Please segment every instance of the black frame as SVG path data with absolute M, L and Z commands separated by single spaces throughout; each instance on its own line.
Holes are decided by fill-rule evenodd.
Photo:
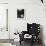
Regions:
M 17 18 L 24 18 L 24 9 L 19 10 L 21 9 L 17 9 Z

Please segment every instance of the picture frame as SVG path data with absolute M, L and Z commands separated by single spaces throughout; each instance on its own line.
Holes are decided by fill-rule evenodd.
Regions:
M 17 20 L 20 20 L 18 19 L 23 20 L 26 18 L 25 13 L 25 9 L 17 9 Z

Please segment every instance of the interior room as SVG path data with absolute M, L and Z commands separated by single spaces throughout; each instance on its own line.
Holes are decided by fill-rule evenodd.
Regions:
M 46 13 L 46 0 L 0 0 L 0 46 L 46 46 L 46 15 L 45 17 Z

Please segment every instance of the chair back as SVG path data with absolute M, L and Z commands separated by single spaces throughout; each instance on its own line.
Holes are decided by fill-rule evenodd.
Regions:
M 40 30 L 40 24 L 33 23 L 31 24 L 27 23 L 27 30 L 30 35 L 34 34 L 35 35 L 39 34 Z

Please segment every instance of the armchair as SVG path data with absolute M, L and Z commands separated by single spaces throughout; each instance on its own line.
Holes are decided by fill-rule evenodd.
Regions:
M 40 27 L 40 24 L 33 23 L 31 24 L 27 23 L 27 31 L 22 31 L 22 34 L 18 35 L 20 36 L 20 45 L 22 41 L 25 41 L 24 35 L 27 34 L 31 35 L 32 36 L 29 40 L 32 45 L 33 45 L 34 42 L 39 43 L 40 38 L 39 40 Z M 28 38 L 25 39 L 28 40 Z

